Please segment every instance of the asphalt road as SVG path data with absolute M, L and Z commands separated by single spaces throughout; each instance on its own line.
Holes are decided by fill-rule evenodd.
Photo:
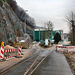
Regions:
M 33 74 L 34 75 L 73 75 L 69 66 L 66 60 L 66 59 L 63 54 L 56 53 L 54 50 L 44 61 L 37 69 Z

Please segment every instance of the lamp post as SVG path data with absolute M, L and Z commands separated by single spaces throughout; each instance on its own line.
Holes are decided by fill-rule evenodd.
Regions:
M 25 20 L 25 35 L 26 33 L 26 18 Z M 25 12 L 28 12 L 28 10 L 25 10 Z M 25 14 L 25 16 L 26 16 L 26 15 Z

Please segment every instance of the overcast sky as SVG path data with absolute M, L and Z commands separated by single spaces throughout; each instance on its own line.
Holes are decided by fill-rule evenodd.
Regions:
M 67 16 L 69 12 L 70 13 L 74 8 L 75 7 L 73 1 L 75 0 L 16 0 L 19 6 L 23 8 L 24 10 L 28 10 L 28 12 L 27 12 L 30 16 L 34 18 L 37 26 L 44 26 L 44 23 L 48 22 L 49 20 L 53 22 L 54 26 L 54 30 L 62 29 L 64 32 L 69 32 L 69 29 L 66 21 L 65 20 L 66 14 Z

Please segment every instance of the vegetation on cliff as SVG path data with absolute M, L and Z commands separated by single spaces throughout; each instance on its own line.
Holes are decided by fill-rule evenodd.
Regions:
M 32 34 L 33 34 L 33 29 L 35 25 L 34 26 L 35 23 L 31 21 L 33 20 L 29 19 L 28 18 L 32 18 L 27 14 L 26 13 L 25 11 L 24 13 L 24 10 L 18 6 L 16 2 L 17 1 L 11 0 L 0 0 L 0 42 L 3 41 L 5 42 L 5 44 L 9 43 L 11 41 L 16 42 L 17 41 L 17 37 L 23 37 L 25 40 L 25 33 L 26 35 L 25 29 L 27 28 L 28 31 Z M 24 16 L 20 15 L 20 14 L 24 14 L 26 15 L 29 17 L 26 18 L 25 16 L 23 19 L 20 18 Z M 19 14 L 16 14 L 18 11 Z M 21 10 L 23 10 L 23 12 L 23 13 L 22 12 Z M 28 25 L 25 24 L 26 22 L 27 24 Z

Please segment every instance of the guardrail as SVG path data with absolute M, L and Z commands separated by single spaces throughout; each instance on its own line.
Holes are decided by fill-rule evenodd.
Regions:
M 4 49 L 4 46 L 2 46 L 0 50 L 0 59 L 6 59 L 16 56 L 21 56 L 21 52 L 22 48 L 20 45 L 17 50 L 16 48 L 13 49 Z
M 75 46 L 56 46 L 56 51 L 61 52 L 75 52 Z

